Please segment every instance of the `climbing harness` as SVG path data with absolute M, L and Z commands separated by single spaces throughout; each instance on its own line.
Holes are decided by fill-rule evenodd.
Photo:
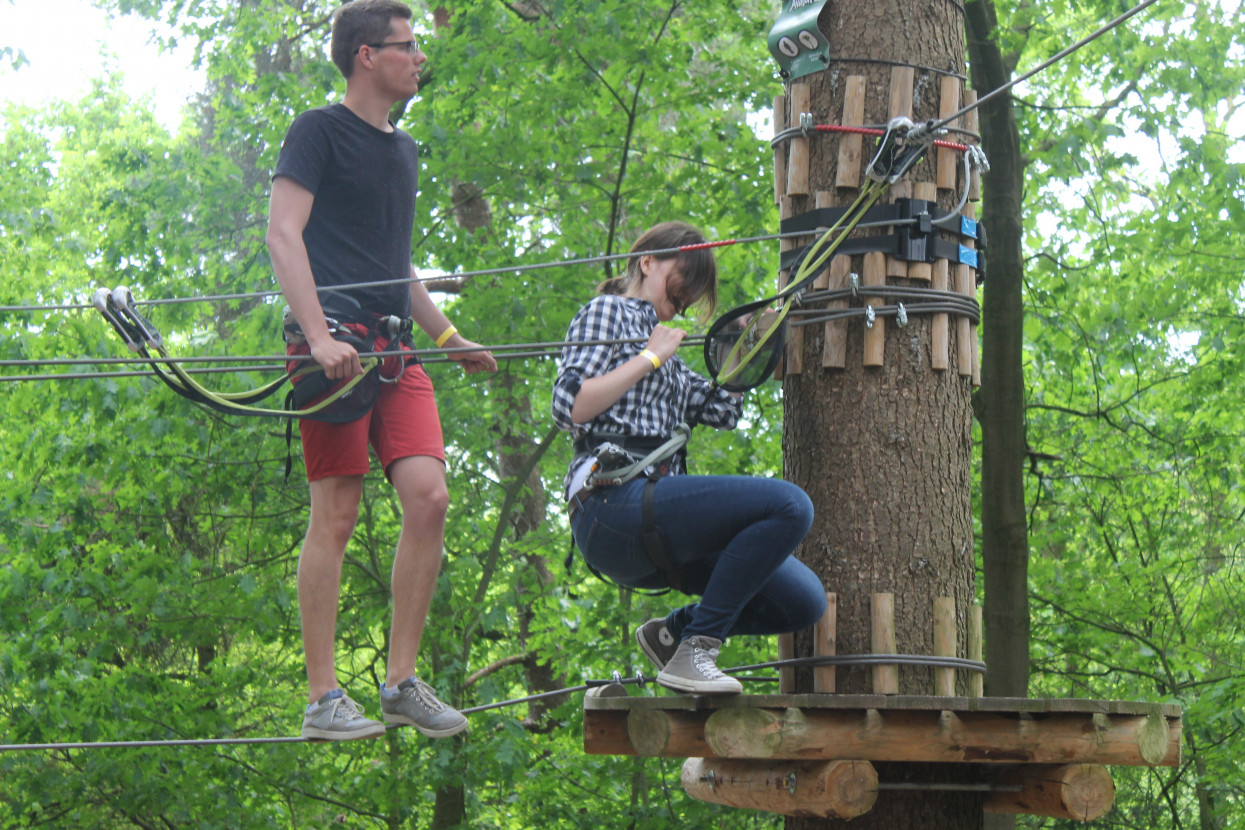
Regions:
M 685 448 L 692 429 L 687 423 L 679 423 L 669 439 L 649 438 L 609 433 L 590 433 L 575 439 L 576 455 L 587 454 L 591 457 L 583 463 L 590 465 L 583 486 L 570 496 L 569 508 L 573 518 L 587 498 L 601 488 L 620 486 L 641 476 L 647 477 L 641 497 L 642 523 L 640 537 L 649 562 L 671 589 L 682 590 L 683 578 L 671 555 L 669 543 L 656 522 L 654 506 L 656 482 L 671 472 L 673 459 L 685 459 Z M 593 574 L 605 581 L 610 581 L 589 563 L 585 562 Z M 573 558 L 573 550 L 567 558 L 567 567 Z

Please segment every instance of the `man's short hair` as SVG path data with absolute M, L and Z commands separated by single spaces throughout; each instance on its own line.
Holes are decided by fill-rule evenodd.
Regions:
M 392 18 L 410 19 L 412 15 L 410 8 L 400 0 L 353 0 L 338 8 L 332 19 L 331 58 L 343 76 L 348 79 L 353 73 L 355 54 L 362 45 L 383 42 L 391 32 Z

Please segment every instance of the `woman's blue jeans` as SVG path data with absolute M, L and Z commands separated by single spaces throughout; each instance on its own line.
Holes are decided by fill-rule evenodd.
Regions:
M 698 634 L 724 641 L 731 635 L 759 635 L 785 633 L 808 628 L 821 618 L 827 605 L 824 588 L 818 576 L 791 555 L 812 526 L 813 508 L 808 496 L 797 486 L 784 480 L 741 476 L 701 476 L 679 475 L 660 478 L 655 485 L 654 517 L 667 542 L 671 559 L 681 573 L 684 592 L 702 597 L 701 601 L 675 609 L 665 621 L 677 642 Z M 643 524 L 641 498 L 647 479 L 639 478 L 622 485 L 592 493 L 577 513 L 571 526 L 575 541 L 588 563 L 606 577 L 630 588 L 666 588 L 666 581 L 649 559 L 640 536 Z

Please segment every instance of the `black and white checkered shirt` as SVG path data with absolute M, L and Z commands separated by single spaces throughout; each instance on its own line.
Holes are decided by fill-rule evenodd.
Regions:
M 602 294 L 584 305 L 572 320 L 565 339 L 572 344 L 602 340 L 638 339 L 642 342 L 599 345 L 569 345 L 563 348 L 553 392 L 552 411 L 556 425 L 576 436 L 604 432 L 641 437 L 670 438 L 679 422 L 730 430 L 736 426 L 742 406 L 739 399 L 689 369 L 676 354 L 656 370 L 648 373 L 607 410 L 584 424 L 573 424 L 570 414 L 583 380 L 603 375 L 639 355 L 659 321 L 653 305 L 644 299 Z M 678 467 L 671 472 L 680 474 L 686 471 Z

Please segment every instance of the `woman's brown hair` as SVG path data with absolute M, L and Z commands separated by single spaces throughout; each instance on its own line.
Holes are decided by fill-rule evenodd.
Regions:
M 692 250 L 669 250 L 702 244 L 706 241 L 699 229 L 685 222 L 671 221 L 655 225 L 643 234 L 633 245 L 625 274 L 602 282 L 596 287 L 599 294 L 624 294 L 644 280 L 640 265 L 641 255 L 647 252 L 664 251 L 650 254 L 658 260 L 675 259 L 683 291 L 690 305 L 703 302 L 702 317 L 712 316 L 717 303 L 717 274 L 716 261 L 711 251 L 705 247 Z

